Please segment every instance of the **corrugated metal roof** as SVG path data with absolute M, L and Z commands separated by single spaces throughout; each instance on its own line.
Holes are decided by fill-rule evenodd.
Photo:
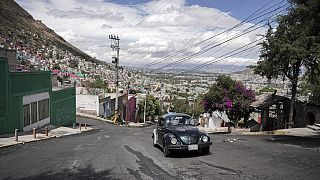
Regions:
M 282 96 L 277 95 L 268 93 L 267 93 L 256 97 L 257 100 L 251 104 L 252 107 L 260 109 L 263 109 L 272 105 L 276 103 L 285 99 L 289 99 L 289 98 Z

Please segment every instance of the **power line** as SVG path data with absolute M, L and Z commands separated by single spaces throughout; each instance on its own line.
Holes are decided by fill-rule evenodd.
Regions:
M 119 30 L 118 31 L 120 32 L 127 28 L 128 26 L 129 28 L 130 22 L 131 22 L 136 20 L 140 18 L 136 17 L 134 18 L 133 18 L 127 23 Z M 145 12 L 149 11 L 147 10 L 150 9 L 159 2 L 162 0 L 155 0 L 153 4 L 147 8 L 146 8 Z
M 254 54 L 252 53 L 254 49 L 251 49 L 251 50 L 247 52 L 245 56 L 241 58 L 246 58 L 250 55 L 248 54 L 252 55 L 248 58 L 251 59 L 252 59 L 260 53 L 256 53 Z M 232 72 L 234 68 L 232 68 L 236 66 L 234 65 L 232 65 L 231 68 L 230 72 Z M 283 2 L 283 0 L 281 4 L 280 5 L 279 3 L 279 8 L 281 6 Z M 276 15 L 275 14 L 275 12 L 273 12 L 272 16 Z M 261 28 L 258 33 L 258 35 L 261 31 Z
M 230 38 L 229 39 L 215 45 L 207 48 L 208 49 L 205 49 L 196 53 L 191 56 L 180 59 L 179 60 L 163 66 L 159 68 L 153 70 L 153 71 L 157 71 L 161 69 L 163 69 L 170 66 L 175 64 L 184 62 L 192 58 L 204 53 L 208 51 L 225 43 L 238 38 L 242 36 L 258 29 L 266 25 L 261 25 L 263 26 L 259 26 L 251 30 L 244 33 L 239 34 Z
M 120 30 L 119 35 L 122 35 L 125 30 L 127 30 L 127 32 L 133 28 L 134 27 L 138 25 L 148 18 L 151 14 L 152 13 L 154 13 L 160 10 L 164 6 L 161 5 L 165 5 L 165 4 L 167 0 L 163 0 L 161 4 L 160 4 L 154 9 L 152 11 L 149 15 L 145 16 L 139 21 L 133 25 L 130 26 L 122 30 Z M 163 6 L 161 7 L 160 9 L 160 6 Z
M 227 46 L 227 44 L 225 45 L 216 51 L 210 54 L 209 55 L 209 56 L 214 54 L 218 52 Z M 268 19 L 269 22 L 270 20 L 276 13 L 276 11 L 273 11 L 271 16 L 269 18 L 265 18 L 264 20 Z M 278 8 L 281 8 L 281 6 L 284 1 L 283 1 L 279 4 Z M 172 69 L 176 68 L 178 64 L 177 62 L 176 64 Z M 261 27 L 258 33 L 258 35 L 261 31 L 261 28 L 263 27 Z M 277 12 L 280 13 L 284 11 L 284 10 L 279 11 L 281 12 Z M 249 55 L 249 51 L 246 56 L 245 57 Z M 251 52 L 254 50 L 252 49 L 250 52 Z M 229 41 L 228 45 L 230 43 Z M 202 61 L 204 59 L 203 57 Z M 198 61 L 199 62 L 202 60 Z M 260 22 L 262 22 L 261 20 Z
M 150 66 L 152 66 L 160 63 L 165 60 L 175 56 L 192 48 L 207 41 L 224 33 L 232 30 L 242 25 L 246 22 L 249 22 L 264 16 L 267 14 L 270 14 L 271 12 L 275 12 L 276 10 L 281 8 L 285 6 L 285 5 L 273 10 L 259 16 L 255 17 L 257 13 L 274 1 L 272 0 L 257 10 L 249 16 L 247 18 L 236 25 L 226 30 L 212 36 L 208 38 L 197 43 L 187 47 L 171 54 L 161 59 L 151 63 L 149 63 L 141 67 L 144 68 Z M 261 12 L 260 13 L 264 12 L 280 4 L 281 3 L 283 3 L 283 1 L 279 3 L 277 3 L 275 4 L 270 7 L 269 7 Z M 254 17 L 256 18 L 253 18 Z
M 215 43 L 213 42 L 209 44 L 202 48 L 208 48 L 206 49 L 202 49 L 201 51 L 194 54 L 188 57 L 184 58 L 181 59 L 169 64 L 163 66 L 157 69 L 162 69 L 171 65 L 173 65 L 179 63 L 184 62 L 194 57 L 200 55 L 198 54 L 202 54 L 214 48 L 215 47 L 220 46 L 220 45 L 225 43 L 220 43 L 214 46 L 211 46 L 211 45 Z M 271 17 L 268 17 L 263 20 L 246 29 L 245 31 L 246 31 L 251 28 L 262 22 L 263 22 Z M 210 45 L 211 47 L 209 47 Z
M 209 61 L 201 64 L 192 68 L 188 69 L 187 70 L 182 73 L 184 73 L 188 71 L 188 72 L 192 71 L 191 72 L 197 69 L 199 69 L 205 66 L 215 63 L 219 62 L 225 59 L 241 53 L 246 52 L 246 51 L 255 47 L 259 45 L 259 43 L 258 43 L 255 45 L 251 47 L 245 49 L 241 51 L 237 52 L 236 51 L 237 51 L 243 48 L 255 43 L 256 42 L 261 40 L 265 38 L 263 37 L 261 38 L 256 40 L 232 51 Z M 229 54 L 232 54 L 226 57 L 223 57 Z M 271 23 L 275 22 L 275 20 L 274 19 Z M 237 53 L 233 53 L 235 52 L 236 52 Z
M 236 35 L 222 42 L 217 44 L 210 47 L 209 46 L 214 43 L 212 43 L 204 47 L 207 49 L 202 49 L 202 50 L 188 57 L 183 58 L 168 64 L 154 70 L 152 71 L 157 71 L 173 65 L 179 64 L 197 56 L 206 52 L 214 48 L 226 43 L 230 41 L 238 38 L 253 31 L 263 27 L 265 24 L 251 30 L 248 30 L 254 27 L 260 23 L 266 21 L 264 20 L 268 20 L 272 17 L 268 17 L 266 18 L 265 18 L 259 22 L 253 25 L 248 28 L 243 32 L 239 33 Z
M 253 46 L 249 47 L 247 46 L 249 46 L 263 39 L 264 38 L 260 38 L 243 46 L 225 54 L 209 61 L 207 62 L 194 67 L 183 72 L 182 73 L 188 72 L 192 71 L 191 72 L 206 66 L 211 64 L 219 62 L 235 55 L 237 55 L 247 51 L 256 47 L 260 44 L 258 43 Z M 239 50 L 241 50 L 241 51 L 237 52 L 235 52 Z M 243 48 L 245 47 L 248 47 L 244 49 Z

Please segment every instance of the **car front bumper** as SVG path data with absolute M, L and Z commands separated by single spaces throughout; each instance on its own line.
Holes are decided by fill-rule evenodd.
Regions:
M 188 145 L 169 145 L 165 147 L 167 148 L 167 149 L 171 151 L 189 151 L 188 148 Z M 199 143 L 198 146 L 198 150 L 202 150 L 202 149 L 210 147 L 211 144 L 212 146 L 212 142 L 208 142 L 204 143 Z M 195 150 L 190 150 L 190 151 L 194 151 Z

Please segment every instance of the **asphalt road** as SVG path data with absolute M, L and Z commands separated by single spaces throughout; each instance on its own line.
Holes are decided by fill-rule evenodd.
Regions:
M 176 154 L 172 157 L 165 158 L 160 148 L 153 148 L 151 136 L 154 126 L 143 128 L 134 128 L 120 127 L 99 121 L 78 118 L 78 122 L 88 122 L 95 130 L 78 135 L 55 138 L 43 141 L 24 144 L 0 149 L 0 179 L 12 180 L 17 179 L 43 180 L 48 179 L 132 179 L 163 179 L 167 180 L 174 179 L 309 179 L 319 179 L 320 173 L 320 139 L 298 138 L 283 136 L 235 136 L 219 134 L 210 135 L 213 142 L 209 155 L 192 154 L 188 153 Z

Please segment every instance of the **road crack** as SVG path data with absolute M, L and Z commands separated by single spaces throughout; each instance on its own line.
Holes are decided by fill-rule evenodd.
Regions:
M 203 161 L 199 161 L 202 163 L 206 165 L 214 168 L 220 170 L 219 174 L 224 175 L 240 175 L 243 173 L 240 171 L 229 168 L 221 166 L 214 165 Z
M 153 179 L 161 180 L 165 179 L 166 180 L 175 180 L 180 178 L 173 176 L 154 163 L 152 159 L 148 157 L 145 157 L 142 153 L 135 150 L 129 146 L 128 145 L 124 145 L 124 146 L 128 151 L 136 156 L 139 160 L 136 161 L 139 166 L 139 169 L 137 170 L 133 170 L 129 168 L 127 168 L 128 172 L 134 176 L 138 179 L 146 179 L 146 177 L 141 176 L 140 172 L 141 172 L 149 177 Z

